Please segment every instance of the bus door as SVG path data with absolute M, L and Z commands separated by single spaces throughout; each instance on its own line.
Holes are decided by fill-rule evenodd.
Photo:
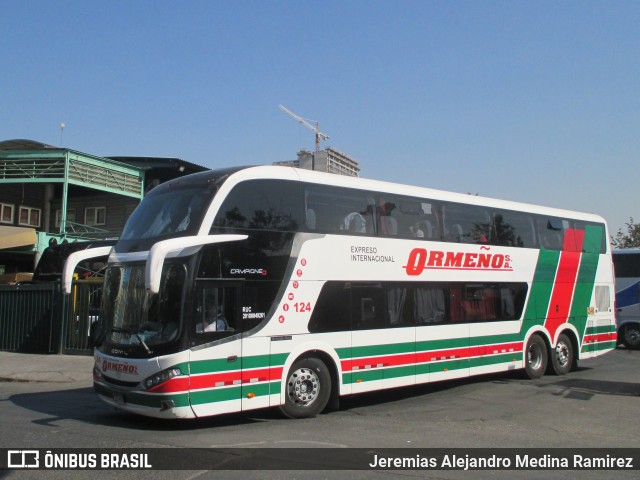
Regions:
M 242 331 L 242 313 L 241 308 L 242 282 L 232 282 L 212 280 L 196 280 L 192 309 L 192 320 L 190 326 L 190 400 L 193 411 L 198 416 L 211 415 L 242 410 L 242 343 L 240 335 Z
M 595 305 L 588 309 L 587 324 L 586 333 L 582 349 L 589 352 L 596 351 L 603 347 L 596 345 L 608 342 L 613 342 L 615 339 L 614 333 L 616 329 L 616 325 L 614 309 L 614 293 L 611 289 L 609 284 L 595 284 L 594 289 L 594 293 Z

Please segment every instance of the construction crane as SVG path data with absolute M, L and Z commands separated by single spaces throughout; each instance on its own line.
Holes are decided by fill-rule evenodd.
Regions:
M 320 151 L 320 144 L 321 140 L 328 140 L 329 136 L 320 131 L 319 126 L 319 122 L 312 120 L 306 121 L 308 120 L 294 113 L 282 105 L 279 105 L 279 108 L 286 113 L 303 125 L 315 132 L 315 151 L 318 152 Z M 309 123 L 309 121 L 314 122 L 315 126 Z

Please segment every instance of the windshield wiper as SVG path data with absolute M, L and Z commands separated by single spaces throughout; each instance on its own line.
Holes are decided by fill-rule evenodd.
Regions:
M 140 333 L 135 333 L 136 338 L 137 337 L 141 344 L 145 349 L 148 354 L 151 354 L 152 352 L 152 351 L 147 345 L 143 339 L 139 334 Z
M 113 332 L 120 333 L 127 333 L 130 335 L 135 335 L 135 336 L 148 354 L 154 353 L 153 352 L 148 346 L 140 335 L 139 333 L 134 333 L 136 329 L 134 328 L 127 328 L 112 326 L 114 327 L 111 327 Z
M 132 329 L 131 329 L 120 327 L 113 326 L 111 329 L 113 332 L 120 333 L 132 333 Z

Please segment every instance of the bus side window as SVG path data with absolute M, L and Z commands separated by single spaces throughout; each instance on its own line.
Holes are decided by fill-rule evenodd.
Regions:
M 520 212 L 500 211 L 494 213 L 493 222 L 493 235 L 492 242 L 497 245 L 517 247 L 533 248 L 537 247 L 534 222 L 532 215 Z
M 562 219 L 550 217 L 540 217 L 538 220 L 538 227 L 541 247 L 548 250 L 562 250 L 563 246 L 563 237 L 564 231 Z
M 343 282 L 330 282 L 325 283 L 321 291 L 311 316 L 308 327 L 310 333 L 318 333 L 348 331 L 351 329 L 350 292 L 350 284 Z
M 485 244 L 489 242 L 491 227 L 491 218 L 486 210 L 481 207 L 471 205 L 447 204 L 443 208 L 443 214 L 445 229 L 445 241 L 460 243 L 472 243 Z
M 306 216 L 306 226 L 308 230 L 324 233 L 342 233 L 366 235 L 375 235 L 375 222 L 372 196 L 369 192 L 360 190 L 340 188 L 331 186 L 308 184 L 304 192 Z
M 218 287 L 204 282 L 196 291 L 196 310 L 194 330 L 196 334 L 201 335 L 215 334 L 215 339 L 232 334 L 240 328 L 238 320 L 237 303 L 237 287 Z
M 351 298 L 353 326 L 353 330 L 381 329 L 386 327 L 386 311 L 384 290 L 380 284 L 364 285 L 352 286 L 352 294 Z
M 418 325 L 433 324 L 443 323 L 445 319 L 446 306 L 445 301 L 445 289 L 438 286 L 431 286 L 427 284 L 423 286 L 416 286 L 414 293 L 414 311 L 415 319 Z
M 302 225 L 303 216 L 300 186 L 296 182 L 281 180 L 247 180 L 236 185 L 225 200 L 215 218 L 213 226 L 223 228 L 286 231 L 297 231 Z

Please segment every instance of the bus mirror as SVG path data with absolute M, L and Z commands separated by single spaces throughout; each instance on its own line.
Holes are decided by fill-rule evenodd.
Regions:
M 69 255 L 64 265 L 62 275 L 62 285 L 65 293 L 70 295 L 75 268 L 83 260 L 109 255 L 111 251 L 112 247 L 108 246 L 104 247 L 91 248 L 81 251 L 75 252 Z

